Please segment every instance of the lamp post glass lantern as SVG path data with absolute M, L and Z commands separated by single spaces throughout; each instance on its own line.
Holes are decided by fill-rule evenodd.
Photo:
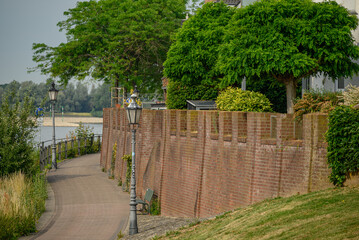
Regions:
M 58 91 L 55 87 L 55 83 L 53 82 L 52 81 L 51 88 L 49 90 L 49 95 L 50 101 L 56 101 L 57 99 L 57 97 L 59 90 Z
M 136 128 L 139 124 L 141 113 L 143 108 L 139 106 L 136 101 L 137 99 L 137 95 L 135 91 L 131 96 L 131 101 L 128 107 L 126 108 L 128 120 L 131 127 L 132 137 L 132 168 L 131 179 L 130 202 L 130 220 L 129 235 L 132 235 L 138 233 L 137 218 L 136 210 L 137 206 L 136 199 L 136 191 L 135 158 L 135 144 Z
M 55 88 L 55 84 L 53 81 L 51 87 L 49 90 L 49 96 L 52 106 L 52 111 L 53 127 L 52 152 L 52 169 L 57 169 L 56 154 L 56 148 L 55 129 L 55 103 L 57 100 L 58 91 L 60 91 Z
M 130 125 L 139 124 L 140 116 L 141 116 L 142 108 L 138 105 L 136 99 L 137 101 L 137 96 L 136 94 L 132 94 L 131 97 L 131 101 L 129 105 L 126 110 L 127 110 L 127 114 L 128 120 Z

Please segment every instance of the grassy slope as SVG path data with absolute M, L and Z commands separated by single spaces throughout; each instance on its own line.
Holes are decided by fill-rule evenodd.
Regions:
M 287 198 L 280 198 L 269 200 L 219 216 L 214 219 L 205 221 L 197 225 L 185 228 L 179 231 L 172 232 L 159 239 L 359 239 L 359 187 L 354 188 L 344 188 L 330 189 L 304 195 L 300 195 Z

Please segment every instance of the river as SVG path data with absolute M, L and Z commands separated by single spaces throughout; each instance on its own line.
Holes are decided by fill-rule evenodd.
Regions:
M 47 141 L 52 140 L 53 127 L 51 126 L 40 126 L 37 133 L 35 137 L 35 141 L 38 142 Z M 55 133 L 56 139 L 60 139 L 68 137 L 70 137 L 70 131 L 74 131 L 77 127 L 57 127 L 55 124 Z M 102 130 L 103 126 L 102 124 L 83 124 L 92 128 L 93 128 L 93 133 L 96 134 L 102 134 Z

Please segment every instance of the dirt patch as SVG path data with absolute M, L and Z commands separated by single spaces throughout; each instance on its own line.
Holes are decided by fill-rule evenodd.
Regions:
M 196 219 L 182 218 L 167 217 L 157 216 L 142 215 L 138 215 L 138 233 L 129 237 L 128 232 L 128 225 L 125 231 L 125 236 L 121 239 L 130 240 L 128 239 L 135 240 L 142 240 L 151 239 L 156 236 L 164 235 L 169 231 L 173 231 L 197 221 Z

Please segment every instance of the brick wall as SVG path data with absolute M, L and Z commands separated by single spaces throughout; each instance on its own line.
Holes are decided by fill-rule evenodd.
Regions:
M 292 115 L 273 113 L 257 113 L 202 111 L 168 110 L 163 111 L 143 110 L 141 122 L 136 137 L 136 163 L 137 195 L 143 197 L 147 188 L 151 188 L 160 199 L 162 214 L 166 216 L 201 217 L 213 216 L 222 212 L 270 198 L 314 191 L 332 186 L 328 180 L 329 171 L 326 161 L 326 144 L 323 137 L 327 129 L 327 116 L 323 114 L 315 114 L 305 115 L 302 122 L 295 122 Z M 108 170 L 111 166 L 112 147 L 117 141 L 117 153 L 115 167 L 115 176 L 125 182 L 126 164 L 121 158 L 124 154 L 131 154 L 131 135 L 124 109 L 113 108 L 104 110 L 103 141 L 101 157 L 101 166 Z

